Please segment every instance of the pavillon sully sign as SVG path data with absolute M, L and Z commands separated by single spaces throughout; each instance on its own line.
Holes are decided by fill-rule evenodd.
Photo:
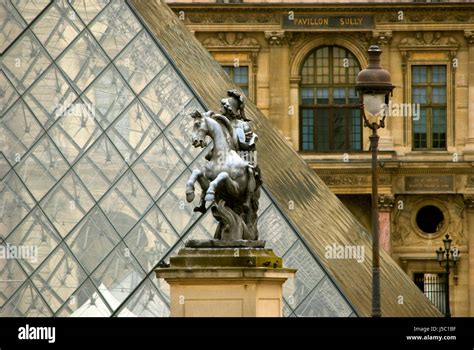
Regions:
M 295 15 L 293 16 L 283 15 L 283 29 L 313 29 L 317 30 L 332 29 L 370 29 L 374 27 L 374 21 L 373 16 L 365 15 L 331 15 L 333 16 L 325 15 Z

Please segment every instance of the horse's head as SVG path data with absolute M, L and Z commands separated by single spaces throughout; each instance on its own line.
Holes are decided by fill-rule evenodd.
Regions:
M 203 148 L 207 146 L 207 142 L 205 140 L 207 135 L 209 131 L 208 126 L 206 122 L 205 116 L 200 112 L 196 110 L 190 116 L 193 118 L 194 122 L 192 134 L 192 143 L 194 147 L 201 147 Z

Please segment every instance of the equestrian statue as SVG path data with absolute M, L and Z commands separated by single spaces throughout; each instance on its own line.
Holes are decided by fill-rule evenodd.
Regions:
M 205 158 L 207 162 L 199 169 L 194 169 L 186 184 L 186 200 L 191 203 L 195 197 L 195 183 L 198 182 L 201 189 L 199 204 L 195 207 L 193 211 L 204 213 L 208 210 L 206 203 L 210 202 L 211 211 L 218 223 L 213 240 L 206 241 L 198 240 L 190 240 L 185 244 L 190 247 L 263 247 L 265 242 L 258 239 L 257 216 L 262 181 L 261 172 L 257 163 L 256 143 L 259 137 L 253 132 L 249 119 L 245 115 L 245 103 L 244 96 L 236 90 L 228 90 L 226 98 L 221 100 L 221 109 L 219 114 L 212 111 L 202 113 L 196 110 L 189 115 L 193 120 L 192 143 L 194 147 L 206 147 L 208 143 L 205 139 L 209 136 L 213 143 L 212 147 Z

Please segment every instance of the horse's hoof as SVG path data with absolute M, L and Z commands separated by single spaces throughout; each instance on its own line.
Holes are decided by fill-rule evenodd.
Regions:
M 215 200 L 215 197 L 214 193 L 207 193 L 205 197 L 205 201 L 207 201 L 211 202 Z
M 194 200 L 195 196 L 194 192 L 193 191 L 191 192 L 186 192 L 186 198 L 187 202 L 192 202 Z

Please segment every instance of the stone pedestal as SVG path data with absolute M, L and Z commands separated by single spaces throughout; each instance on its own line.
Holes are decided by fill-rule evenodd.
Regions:
M 288 278 L 293 277 L 296 270 L 283 268 L 281 258 L 275 255 L 271 249 L 255 248 L 182 248 L 177 256 L 170 258 L 170 267 L 160 268 L 155 270 L 157 278 L 163 278 L 170 285 L 171 317 L 282 317 L 282 285 Z

